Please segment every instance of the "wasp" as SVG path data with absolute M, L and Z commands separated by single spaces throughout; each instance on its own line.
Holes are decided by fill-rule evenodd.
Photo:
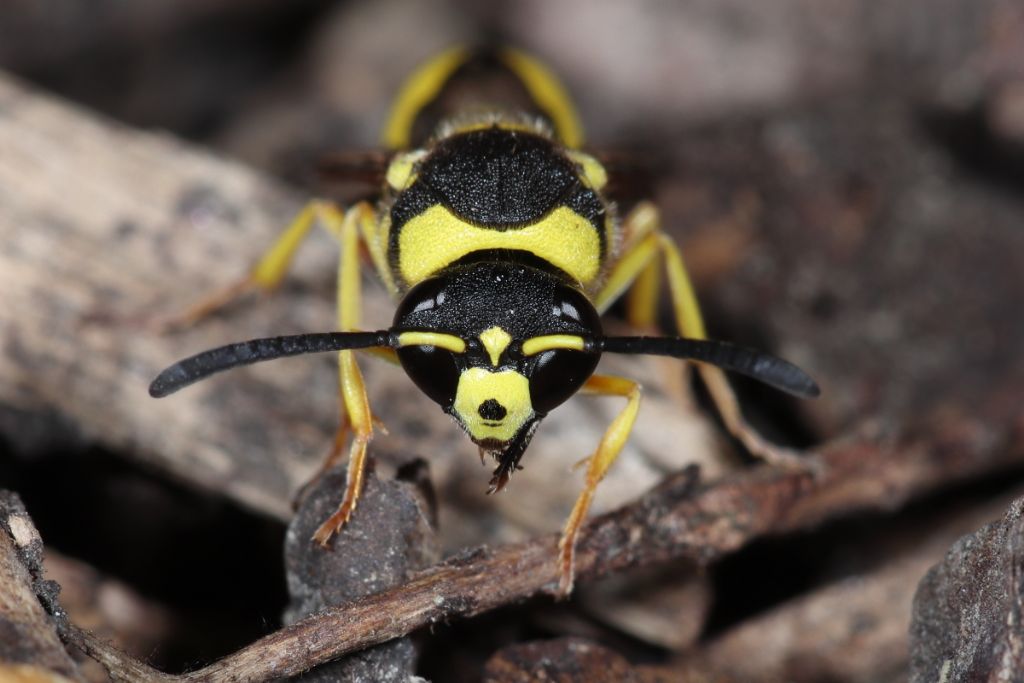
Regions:
M 313 539 L 324 545 L 348 521 L 358 502 L 374 420 L 355 351 L 371 351 L 399 364 L 414 384 L 441 407 L 496 464 L 488 492 L 504 489 L 545 415 L 577 393 L 621 397 L 626 402 L 586 461 L 585 484 L 564 527 L 559 545 L 559 593 L 571 592 L 575 542 L 597 487 L 626 442 L 640 407 L 641 385 L 627 378 L 594 374 L 602 353 L 660 355 L 693 361 L 726 428 L 754 454 L 777 462 L 787 457 L 746 423 L 722 369 L 742 374 L 799 397 L 817 396 L 818 385 L 798 367 L 768 354 L 709 339 L 679 248 L 661 229 L 660 213 L 650 201 L 640 201 L 623 213 L 615 199 L 609 166 L 585 150 L 578 116 L 560 81 L 537 59 L 513 49 L 477 50 L 459 47 L 440 54 L 420 67 L 400 90 L 383 133 L 379 198 L 343 208 L 329 201 L 311 201 L 242 281 L 200 303 L 185 315 L 195 320 L 250 289 L 272 290 L 285 275 L 297 247 L 317 222 L 334 235 L 340 246 L 337 331 L 252 340 L 205 351 L 168 367 L 151 383 L 150 394 L 159 398 L 224 369 L 299 354 L 337 351 L 344 417 L 325 468 L 340 459 L 348 442 L 347 484 L 339 507 L 317 530 Z M 642 330 L 654 327 L 662 272 L 667 276 L 677 336 L 605 336 L 600 315 L 625 294 L 628 321 Z M 397 303 L 392 327 L 374 332 L 360 329 L 360 247 Z M 467 84 L 482 72 L 500 75 L 500 85 L 475 95 Z

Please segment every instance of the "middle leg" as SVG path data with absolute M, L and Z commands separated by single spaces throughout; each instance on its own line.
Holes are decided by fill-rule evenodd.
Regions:
M 340 237 L 338 232 L 340 221 L 331 222 L 323 218 L 328 215 L 341 214 L 342 210 L 332 203 L 322 200 L 313 200 L 307 203 L 286 229 L 274 242 L 245 276 L 207 295 L 184 310 L 173 314 L 155 317 L 149 323 L 155 330 L 165 332 L 191 326 L 248 294 L 255 291 L 269 292 L 277 288 L 287 273 L 298 248 L 308 235 L 314 224 L 318 222 L 336 238 Z
M 705 340 L 707 335 L 696 295 L 686 270 L 681 253 L 672 239 L 661 231 L 659 211 L 652 203 L 642 202 L 626 217 L 624 229 L 629 234 L 637 235 L 609 276 L 607 283 L 595 300 L 599 311 L 604 312 L 621 293 L 632 287 L 627 302 L 627 315 L 630 323 L 641 328 L 653 326 L 657 307 L 657 274 L 663 265 L 668 281 L 678 335 Z M 744 419 L 738 401 L 723 370 L 715 366 L 697 362 L 696 367 L 726 428 L 751 454 L 772 464 L 805 467 L 805 461 L 793 452 L 768 442 Z
M 343 409 L 339 428 L 326 464 L 331 464 L 339 459 L 347 436 L 351 433 L 346 484 L 343 498 L 338 508 L 315 532 L 313 539 L 323 546 L 347 522 L 356 506 L 361 491 L 365 467 L 367 446 L 373 432 L 373 419 L 362 375 L 357 363 L 354 351 L 340 351 L 338 357 L 340 391 Z M 366 202 L 355 205 L 345 213 L 331 207 L 325 208 L 319 217 L 330 231 L 338 233 L 341 245 L 338 278 L 338 326 L 340 331 L 358 331 L 361 314 L 361 292 L 359 254 L 360 231 L 375 218 L 372 209 Z

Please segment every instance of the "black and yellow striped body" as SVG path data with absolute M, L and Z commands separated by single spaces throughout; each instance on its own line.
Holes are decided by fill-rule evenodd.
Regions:
M 376 206 L 364 201 L 344 209 L 328 201 L 311 201 L 244 280 L 201 302 L 182 317 L 194 321 L 251 288 L 271 289 L 281 282 L 300 242 L 317 221 L 337 238 L 340 248 L 337 333 L 257 340 L 211 350 L 171 366 L 154 381 L 150 393 L 159 397 L 222 369 L 297 353 L 336 350 L 344 417 L 325 467 L 335 463 L 349 438 L 349 464 L 344 499 L 313 537 L 323 545 L 347 522 L 358 501 L 374 421 L 355 351 L 364 349 L 401 364 L 410 379 L 459 423 L 480 449 L 497 459 L 490 490 L 501 490 L 518 464 L 542 418 L 577 392 L 618 397 L 627 401 L 586 461 L 586 483 L 566 524 L 559 546 L 560 593 L 571 590 L 575 541 L 597 486 L 626 443 L 640 407 L 640 384 L 625 378 L 593 374 L 602 353 L 651 354 L 702 361 L 697 368 L 728 430 L 754 453 L 770 461 L 791 464 L 791 456 L 772 447 L 747 425 L 721 368 L 743 373 L 799 396 L 816 396 L 818 388 L 804 372 L 780 359 L 707 340 L 702 317 L 678 248 L 661 230 L 659 212 L 650 202 L 640 201 L 619 220 L 609 190 L 621 198 L 620 167 L 612 184 L 602 163 L 581 150 L 583 138 L 574 109 L 559 82 L 539 62 L 516 50 L 473 51 L 458 47 L 436 57 L 414 73 L 399 94 L 382 138 L 388 153 L 372 168 L 386 179 Z M 628 321 L 640 329 L 654 326 L 662 270 L 665 274 L 679 337 L 605 337 L 599 315 L 625 292 Z M 365 246 L 379 275 L 398 303 L 391 328 L 367 334 L 361 327 L 360 244 Z

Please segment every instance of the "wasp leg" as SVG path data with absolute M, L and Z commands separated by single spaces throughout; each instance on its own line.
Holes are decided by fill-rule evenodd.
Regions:
M 153 326 L 159 330 L 166 331 L 190 326 L 249 293 L 257 291 L 271 291 L 278 286 L 286 274 L 296 251 L 314 224 L 327 211 L 339 212 L 338 208 L 321 200 L 313 200 L 304 207 L 292 222 L 264 254 L 250 272 L 238 280 L 208 295 L 181 312 L 154 320 Z M 320 221 L 327 230 L 335 232 L 326 221 Z
M 299 488 L 292 499 L 292 508 L 296 511 L 316 483 L 330 470 L 341 461 L 350 431 L 350 425 L 347 413 L 343 404 L 340 419 L 339 426 L 336 431 L 330 452 L 312 477 Z M 369 348 L 359 350 L 386 362 L 396 365 L 400 365 L 397 355 L 393 349 L 383 348 Z M 376 417 L 371 415 L 377 429 L 387 435 L 387 429 Z
M 619 396 L 627 398 L 627 405 L 616 417 L 608 427 L 596 451 L 587 460 L 587 469 L 584 489 L 578 498 L 566 523 L 559 544 L 559 563 L 560 577 L 558 594 L 566 598 L 571 592 L 573 584 L 575 547 L 579 530 L 585 518 L 597 486 L 603 478 L 612 463 L 620 453 L 633 427 L 640 406 L 641 390 L 639 383 L 615 376 L 593 375 L 581 389 L 583 393 L 606 396 Z
M 678 333 L 682 336 L 703 339 L 707 337 L 698 302 L 679 250 L 671 238 L 661 232 L 659 211 L 651 204 L 643 201 L 626 217 L 624 228 L 628 234 L 636 235 L 609 276 L 607 283 L 595 299 L 598 310 L 603 311 L 630 286 L 635 286 L 627 302 L 629 322 L 640 327 L 652 327 L 656 318 L 658 277 L 649 274 L 659 270 L 658 256 L 662 257 L 668 281 Z M 722 369 L 707 364 L 696 363 L 697 369 L 729 433 L 739 440 L 751 454 L 774 465 L 806 467 L 804 459 L 789 450 L 770 443 L 745 422 L 737 399 Z
M 372 436 L 374 423 L 361 372 L 356 361 L 355 351 L 339 351 L 339 373 L 340 391 L 346 418 L 342 421 L 335 442 L 336 447 L 345 430 L 352 429 L 345 493 L 339 507 L 315 532 L 313 540 L 323 545 L 347 522 L 356 506 L 361 491 L 366 459 L 367 445 Z M 360 230 L 374 220 L 372 208 L 364 202 L 353 207 L 347 213 L 331 208 L 322 211 L 320 218 L 331 231 L 339 235 L 341 248 L 338 277 L 338 324 L 340 332 L 358 330 L 361 313 L 361 299 L 359 254 Z
M 619 295 L 624 287 L 628 287 L 626 305 L 627 320 L 632 327 L 639 330 L 654 330 L 657 325 L 657 306 L 661 283 L 661 270 L 656 262 L 657 236 L 660 229 L 660 215 L 658 209 L 649 202 L 641 202 L 627 215 L 623 226 L 627 243 L 635 246 L 626 250 L 637 255 L 637 263 L 647 263 L 638 270 L 628 269 L 621 273 L 618 288 Z
M 630 323 L 635 313 L 648 312 L 653 327 L 658 290 L 656 286 L 658 282 L 658 271 L 655 260 L 658 254 L 657 234 L 661 225 L 657 208 L 649 202 L 641 202 L 623 220 L 625 247 L 603 286 L 594 297 L 594 304 L 599 313 L 604 313 L 627 289 L 640 290 L 635 296 L 630 292 L 629 307 Z

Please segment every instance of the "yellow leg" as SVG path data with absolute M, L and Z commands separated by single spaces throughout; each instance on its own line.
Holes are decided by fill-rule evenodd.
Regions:
M 343 398 L 338 426 L 336 430 L 330 451 L 316 472 L 307 482 L 302 485 L 293 498 L 292 505 L 293 509 L 297 509 L 313 487 L 321 478 L 342 460 L 351 430 L 350 420 Z M 387 435 L 386 428 L 371 414 L 371 418 L 378 429 Z M 391 360 L 387 355 L 381 355 L 384 360 Z M 359 489 L 357 485 L 356 495 L 358 496 Z M 393 360 L 397 363 L 397 355 Z
M 593 299 L 598 312 L 603 313 L 621 296 L 631 287 L 635 286 L 642 273 L 649 270 L 658 253 L 657 233 L 660 228 L 660 217 L 657 209 L 651 202 L 640 202 L 623 220 L 623 231 L 626 244 L 622 254 L 601 289 Z M 655 308 L 657 291 L 650 288 L 652 282 L 648 281 L 645 287 L 641 287 L 649 297 L 655 298 L 654 302 L 644 304 L 638 301 L 638 307 Z M 654 317 L 653 309 L 649 316 Z
M 627 234 L 639 234 L 641 238 L 633 241 L 610 275 L 604 288 L 595 299 L 599 310 L 604 310 L 629 286 L 636 288 L 627 301 L 630 323 L 653 324 L 658 290 L 652 285 L 650 272 L 658 269 L 657 256 L 662 256 L 669 286 L 678 335 L 702 339 L 707 337 L 698 302 L 679 249 L 671 239 L 660 231 L 660 217 L 655 207 L 647 202 L 641 204 L 627 217 L 624 227 Z M 790 466 L 803 466 L 804 460 L 786 449 L 772 445 L 745 422 L 736 397 L 722 369 L 708 364 L 696 363 L 697 369 L 728 431 L 742 443 L 750 453 L 772 464 Z
M 806 461 L 791 451 L 768 442 L 753 428 L 744 419 L 736 396 L 723 370 L 715 366 L 703 363 L 696 363 L 699 372 L 720 415 L 727 430 L 742 443 L 751 454 L 773 465 L 806 468 Z M 705 328 L 693 288 L 687 275 L 680 252 L 672 240 L 667 235 L 659 235 L 662 250 L 665 257 L 667 275 L 679 332 L 683 336 L 706 338 Z
M 657 322 L 657 302 L 661 284 L 661 272 L 656 262 L 651 261 L 639 274 L 627 293 L 627 301 L 626 305 L 627 321 L 632 328 L 643 331 L 655 329 Z
M 347 522 L 356 506 L 361 491 L 365 466 L 367 445 L 372 436 L 373 420 L 362 376 L 353 351 L 340 351 L 338 356 L 340 389 L 345 415 L 338 433 L 351 428 L 352 433 L 345 491 L 342 501 L 338 508 L 315 532 L 313 539 L 323 546 Z M 358 330 L 361 311 L 359 252 L 360 229 L 365 222 L 374 220 L 372 208 L 367 203 L 360 203 L 344 214 L 334 207 L 324 207 L 319 210 L 319 218 L 331 232 L 339 235 L 341 246 L 338 279 L 338 326 L 340 331 Z M 338 447 L 337 436 L 334 447 Z
M 587 469 L 584 489 L 577 500 L 567 521 L 559 545 L 559 567 L 560 571 L 559 594 L 567 597 L 572 589 L 574 574 L 574 562 L 575 546 L 579 530 L 585 518 L 597 486 L 603 478 L 612 463 L 621 451 L 632 429 L 638 412 L 641 395 L 640 385 L 628 379 L 610 376 L 594 375 L 582 387 L 583 393 L 608 396 L 619 396 L 627 398 L 627 405 L 616 417 L 608 427 L 595 453 L 587 459 Z
M 308 203 L 280 236 L 264 254 L 250 272 L 238 280 L 208 295 L 180 313 L 157 319 L 153 325 L 160 330 L 167 330 L 190 326 L 248 293 L 259 290 L 268 291 L 278 286 L 286 274 L 298 247 L 307 235 L 318 217 L 328 210 L 339 211 L 326 202 L 315 200 Z M 324 228 L 332 229 L 325 224 Z
M 666 270 L 675 317 L 680 335 L 703 339 L 707 336 L 696 295 L 687 273 L 680 253 L 674 242 L 666 235 L 659 233 L 658 238 L 659 247 L 664 257 Z M 723 371 L 715 369 L 719 373 Z

